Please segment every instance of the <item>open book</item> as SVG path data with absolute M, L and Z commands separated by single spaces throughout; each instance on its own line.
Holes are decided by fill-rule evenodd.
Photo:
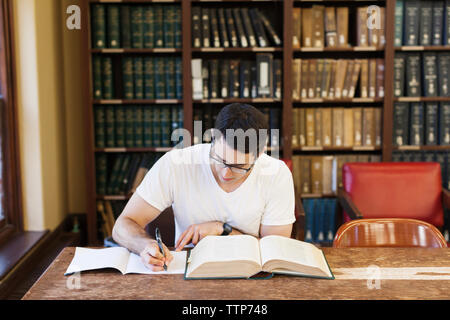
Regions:
M 280 236 L 267 236 L 259 240 L 249 235 L 237 235 L 235 236 L 208 236 L 202 239 L 189 253 L 186 265 L 185 279 L 230 278 L 249 278 L 262 271 L 264 272 L 330 279 L 335 279 L 322 251 L 313 245 L 308 243 Z
M 133 273 L 144 274 L 183 274 L 185 269 L 186 259 L 186 251 L 177 252 L 171 251 L 173 259 L 169 265 L 167 271 L 152 271 L 145 266 L 141 260 L 141 257 L 122 247 L 116 247 L 101 249 L 93 249 L 77 247 L 72 261 L 64 275 L 69 275 L 77 272 L 108 268 L 113 268 L 118 270 L 123 274 Z

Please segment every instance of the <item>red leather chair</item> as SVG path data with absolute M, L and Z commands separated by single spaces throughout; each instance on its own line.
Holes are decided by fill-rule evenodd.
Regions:
M 426 162 L 415 162 L 413 163 L 348 163 L 343 166 L 343 188 L 338 191 L 339 204 L 344 208 L 344 216 L 348 215 L 349 219 L 372 218 L 406 218 L 415 219 L 427 222 L 439 228 L 443 225 L 443 207 L 450 205 L 450 192 L 442 188 L 440 163 Z

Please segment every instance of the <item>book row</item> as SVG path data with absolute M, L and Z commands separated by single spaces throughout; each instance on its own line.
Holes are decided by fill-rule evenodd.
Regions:
M 333 242 L 335 236 L 336 228 L 337 199 L 303 199 L 303 205 L 305 213 L 305 232 L 304 241 L 306 242 L 331 245 Z
M 337 107 L 333 108 L 293 108 L 293 126 L 292 147 L 349 147 L 366 146 L 377 147 L 381 146 L 382 118 L 382 112 L 381 108 L 346 108 Z
M 192 59 L 192 69 L 193 99 L 235 98 L 270 98 L 281 99 L 282 95 L 282 61 L 279 59 L 274 59 L 272 54 L 256 54 L 256 60 L 212 59 L 211 60 L 197 59 Z
M 395 7 L 394 46 L 414 46 L 421 45 L 426 46 L 439 45 L 450 45 L 450 0 L 444 0 L 432 1 L 426 0 L 396 0 Z
M 381 155 L 344 155 L 307 156 L 299 156 L 295 155 L 292 157 L 293 167 L 293 178 L 297 197 L 311 195 L 332 195 L 337 193 L 337 189 L 342 187 L 342 168 L 345 163 L 352 162 L 381 162 Z
M 393 128 L 393 141 L 396 146 L 412 145 L 416 146 L 427 145 L 450 145 L 450 102 L 428 102 L 424 103 L 418 102 L 409 103 L 401 102 L 394 103 Z
M 110 57 L 94 55 L 92 60 L 93 66 L 93 87 L 94 99 L 114 99 L 118 98 L 125 99 L 182 99 L 182 73 L 181 58 L 175 57 L 144 57 L 140 56 L 128 57 L 123 57 L 119 60 L 114 60 Z
M 111 201 L 107 200 L 105 201 L 99 200 L 96 202 L 97 222 L 99 234 L 99 238 L 104 239 L 112 236 L 112 231 L 116 220 L 122 212 L 126 204 L 126 201 Z
M 353 98 L 357 96 L 364 98 L 384 98 L 384 59 L 358 59 L 354 60 L 344 59 L 294 59 L 293 64 L 292 77 L 293 89 L 292 93 L 293 99 L 319 98 L 338 99 Z
M 138 153 L 116 154 L 97 154 L 95 159 L 96 163 L 96 189 L 97 195 L 128 195 L 135 192 L 136 189 L 142 181 L 146 174 L 150 169 L 162 155 L 162 153 L 151 152 L 143 154 Z
M 181 7 L 178 5 L 136 5 L 136 6 L 112 4 L 93 4 L 91 8 L 92 42 L 92 47 L 96 49 L 111 48 L 181 48 L 182 44 L 181 17 Z
M 153 106 L 119 105 L 115 106 L 109 105 L 103 106 L 94 106 L 95 133 L 95 145 L 97 148 L 154 147 L 169 147 L 174 146 L 181 141 L 172 141 L 171 137 L 173 132 L 179 128 L 183 128 L 183 107 L 179 105 L 151 105 Z
M 450 97 L 450 53 L 446 52 L 439 53 L 431 52 L 424 53 L 396 53 L 394 60 L 394 96 L 399 97 L 406 96 L 411 97 L 428 96 L 439 96 Z
M 331 7 L 320 5 L 314 5 L 309 8 L 294 8 L 293 13 L 293 48 L 310 47 L 320 48 L 323 47 L 349 47 L 348 31 L 349 25 L 349 7 Z M 356 26 L 357 33 L 355 45 L 363 47 L 373 46 L 374 47 L 384 47 L 386 41 L 385 36 L 385 8 L 376 6 L 366 7 L 357 7 L 355 21 L 351 24 Z
M 440 164 L 442 173 L 442 183 L 444 188 L 450 189 L 450 153 L 448 152 L 417 151 L 394 151 L 392 154 L 392 162 L 437 162 Z
M 282 42 L 280 37 L 273 27 L 271 22 L 262 11 L 257 8 L 238 7 L 230 8 L 211 8 L 194 6 L 192 9 L 192 47 L 197 48 L 203 47 L 206 48 L 213 47 L 217 48 L 222 47 L 226 48 L 229 47 L 254 47 L 281 46 Z

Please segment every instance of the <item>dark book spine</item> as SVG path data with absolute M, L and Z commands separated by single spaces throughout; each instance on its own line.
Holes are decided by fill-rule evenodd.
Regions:
M 175 16 L 174 10 L 174 6 L 164 6 L 163 9 L 164 18 L 163 22 L 164 36 L 164 47 L 169 48 L 174 48 L 175 46 L 175 28 L 174 14 Z
M 209 93 L 210 91 L 211 98 L 218 98 L 219 96 L 219 66 L 217 58 L 212 60 L 211 59 L 209 64 L 210 70 L 209 69 L 210 80 L 210 88 Z
M 126 176 L 130 162 L 131 158 L 131 154 L 126 154 L 125 156 L 124 154 L 123 162 L 122 162 L 116 179 L 114 183 L 114 188 L 113 186 L 112 194 L 117 195 L 121 194 L 121 187 L 125 176 Z
M 428 145 L 437 145 L 438 135 L 438 103 L 434 102 L 427 102 L 425 106 L 425 144 Z
M 402 0 L 396 0 L 395 5 L 394 35 L 394 45 L 397 46 L 402 46 L 403 42 L 403 33 L 404 1 Z
M 131 6 L 131 25 L 132 43 L 132 47 L 135 48 L 143 48 L 144 46 L 144 19 L 143 15 L 144 7 L 142 6 Z
M 239 75 L 240 73 L 240 95 L 238 95 L 242 98 L 249 98 L 250 96 L 250 81 L 251 81 L 250 77 L 250 73 L 251 71 L 249 67 L 251 61 L 247 61 L 241 60 L 239 66 L 240 70 Z
M 175 57 L 175 98 L 178 99 L 182 99 L 183 97 L 183 90 L 182 67 L 182 62 L 181 58 L 177 57 L 176 59 Z
M 444 11 L 444 2 L 442 1 L 432 1 L 433 5 L 432 32 L 432 45 L 442 45 L 443 43 L 443 33 Z
M 155 19 L 154 22 L 155 28 L 154 26 L 155 34 L 155 47 L 158 48 L 163 48 L 164 46 L 164 13 L 163 6 L 159 5 L 155 5 L 154 8 L 154 15 Z
M 240 10 L 246 34 L 248 38 L 248 40 L 250 47 L 256 47 L 257 43 L 254 30 L 253 29 L 249 14 L 249 9 L 245 7 L 244 7 L 240 9 Z
M 409 0 L 404 3 L 405 8 L 404 15 L 404 45 L 414 46 L 419 44 L 419 29 L 420 23 L 419 19 L 420 15 L 420 2 L 417 0 Z
M 131 31 L 131 19 L 130 6 L 126 5 L 124 5 L 120 7 L 120 22 L 121 42 L 122 48 L 131 48 L 132 46 Z
M 233 8 L 232 10 L 235 23 L 237 32 L 237 34 L 240 44 L 241 47 L 247 47 L 249 46 L 248 42 L 244 29 L 241 17 L 239 8 Z
M 95 126 L 95 146 L 98 148 L 105 148 L 105 111 L 104 107 L 100 106 L 96 106 L 95 108 L 94 106 Z
M 450 45 L 450 0 L 446 0 L 445 5 L 445 15 L 444 20 L 445 18 L 444 25 L 444 37 L 443 41 L 444 45 Z
M 165 72 L 166 92 L 166 98 L 169 99 L 175 99 L 175 69 L 175 58 L 173 57 L 166 57 L 164 58 L 165 62 Z
M 164 77 L 165 67 L 164 58 L 160 57 L 156 57 L 158 58 L 155 58 L 155 83 L 156 95 L 156 99 L 165 99 L 165 91 L 166 93 L 165 84 L 165 75 Z
M 404 96 L 405 68 L 405 56 L 402 54 L 396 54 L 394 60 L 394 95 L 395 97 L 399 97 Z
M 448 53 L 438 53 L 438 88 L 439 96 L 449 97 L 450 95 L 450 54 Z
M 182 37 L 181 18 L 181 10 L 180 6 L 174 6 L 174 28 L 175 40 L 174 38 L 175 44 L 175 48 L 182 48 Z
M 152 147 L 153 140 L 152 139 L 152 131 L 153 133 L 152 126 L 152 116 L 153 118 L 152 111 L 152 107 L 150 106 L 145 106 L 143 110 L 143 139 L 144 147 Z
M 424 94 L 426 96 L 438 96 L 438 80 L 437 59 L 437 55 L 434 53 L 423 53 L 423 57 L 422 64 L 423 62 Z
M 439 144 L 442 145 L 450 145 L 450 102 L 441 102 L 440 107 L 439 125 L 440 135 Z
M 134 89 L 134 98 L 137 99 L 142 99 L 144 98 L 144 94 L 143 67 L 143 58 L 141 57 L 134 57 L 133 60 L 133 67 Z
M 304 241 L 307 242 L 312 243 L 314 240 L 313 236 L 315 232 L 314 231 L 314 217 L 316 210 L 315 212 L 314 204 L 316 201 L 316 199 L 306 199 L 302 201 L 304 206 L 305 212 L 305 234 Z
M 180 124 L 180 120 L 179 118 L 180 114 L 179 109 L 180 111 L 180 106 L 178 105 L 174 105 L 172 106 L 171 107 L 170 114 L 171 118 L 170 125 L 171 123 L 170 134 L 170 146 L 175 146 L 179 143 L 181 142 L 181 138 L 177 141 L 172 141 L 171 136 L 171 135 L 175 133 L 177 129 L 181 129 Z
M 154 58 L 150 57 L 144 57 L 144 90 L 145 94 L 144 95 L 145 99 L 155 99 L 155 82 L 154 71 L 155 69 Z
M 422 103 L 411 103 L 411 108 L 410 127 L 409 125 L 410 131 L 410 140 L 408 144 L 418 146 L 423 145 L 424 129 L 424 108 Z
M 280 144 L 279 139 L 281 135 L 282 134 L 275 134 L 275 130 L 277 130 L 281 131 L 280 113 L 278 108 L 270 108 L 269 114 L 269 118 L 270 138 L 270 146 L 273 147 L 278 147 Z
M 106 154 L 99 154 L 95 156 L 96 162 L 96 191 L 97 195 L 105 195 L 106 193 L 107 179 L 107 158 Z
M 196 6 L 192 7 L 192 42 L 193 40 L 192 46 L 195 48 L 200 48 L 202 45 L 201 30 L 201 8 L 199 7 L 194 7 Z
M 256 13 L 257 9 L 253 8 L 249 10 L 249 11 L 251 22 L 253 23 L 253 27 L 255 32 L 256 38 L 260 47 L 267 47 L 268 45 L 268 39 L 265 32 L 264 27 L 260 18 L 257 12 Z
M 211 30 L 213 47 L 217 47 L 215 48 L 221 47 L 221 45 L 219 33 L 218 19 L 217 15 L 217 11 L 215 8 L 211 8 L 210 10 L 211 26 Z
M 114 90 L 113 71 L 112 58 L 108 57 L 103 57 L 102 60 L 102 93 L 103 99 L 113 99 L 114 97 Z
M 115 142 L 116 140 L 115 146 L 118 147 L 125 147 L 125 107 L 122 105 L 115 107 Z
M 118 5 L 107 5 L 107 31 L 108 47 L 111 48 L 119 48 L 121 47 L 120 36 L 120 10 Z
M 157 105 L 155 106 L 154 106 L 152 110 L 153 112 L 152 127 L 153 139 L 153 143 L 152 143 L 154 147 L 160 147 L 161 145 L 161 106 Z
M 106 47 L 106 23 L 105 4 L 92 4 L 92 21 L 91 19 L 92 26 L 92 40 L 93 42 L 91 47 L 101 49 Z
M 105 113 L 106 121 L 105 119 L 106 139 L 106 147 L 115 147 L 115 115 L 114 106 L 106 106 L 105 109 Z
M 281 99 L 282 97 L 282 63 L 281 59 L 274 59 L 273 62 L 273 85 L 274 83 L 273 97 L 277 99 Z
M 135 146 L 134 139 L 134 114 L 132 106 L 126 106 L 125 109 L 125 146 L 129 148 L 133 147 Z
M 267 18 L 261 11 L 257 10 L 259 17 L 267 31 L 269 36 L 271 39 L 271 40 L 275 46 L 281 46 L 282 42 L 280 38 L 276 32 L 275 31 L 270 22 Z
M 220 97 L 223 98 L 228 98 L 230 95 L 229 89 L 230 75 L 229 60 L 221 60 L 220 77 Z
M 210 80 L 209 69 L 209 61 L 205 60 L 203 60 L 201 66 L 202 72 L 201 70 L 202 80 L 202 90 L 203 98 L 206 99 L 211 98 L 210 90 L 209 85 Z
M 393 126 L 393 142 L 395 146 L 403 146 L 408 144 L 408 128 L 407 128 L 409 121 L 409 107 L 408 103 L 399 102 L 394 104 Z
M 155 39 L 154 11 L 152 6 L 147 5 L 144 8 L 143 34 L 144 48 L 152 48 L 154 47 Z
M 92 59 L 93 80 L 93 91 L 94 99 L 101 99 L 103 98 L 102 79 L 102 57 L 98 56 L 99 55 L 94 55 Z
M 161 147 L 170 147 L 171 143 L 171 123 L 170 106 L 168 105 L 163 105 L 165 106 L 161 106 L 161 112 L 160 116 L 161 126 Z
M 210 30 L 210 19 L 209 8 L 201 8 L 202 26 L 202 39 L 203 47 L 207 48 L 211 47 L 210 42 L 211 37 Z
M 238 98 L 240 93 L 239 90 L 240 86 L 239 85 L 239 70 L 240 62 L 237 60 L 230 60 L 230 81 L 229 88 L 230 96 L 233 98 Z
M 133 106 L 134 120 L 134 146 L 140 148 L 144 147 L 143 136 L 143 107 L 139 105 L 140 106 Z
M 273 56 L 270 54 L 256 54 L 257 74 L 257 85 L 258 97 L 264 98 L 265 97 L 270 97 L 273 91 L 273 71 L 272 73 Z
M 234 20 L 232 12 L 232 9 L 228 8 L 226 8 L 225 11 L 226 18 L 229 35 L 229 37 L 231 41 L 231 47 L 239 47 L 238 37 L 237 34 Z
M 432 41 L 432 24 L 433 6 L 433 2 L 431 1 L 425 1 L 421 0 L 420 17 L 420 45 L 427 46 L 431 45 Z
M 218 19 L 220 31 L 221 42 L 223 46 L 223 47 L 227 48 L 230 47 L 230 43 L 227 31 L 226 21 L 224 8 L 218 8 L 217 12 L 218 14 Z
M 406 57 L 406 80 L 407 96 L 412 97 L 416 97 L 421 96 L 421 77 L 420 54 L 408 54 Z
M 123 57 L 122 64 L 122 71 L 123 93 L 123 98 L 126 99 L 134 99 L 134 81 L 133 74 L 134 74 L 133 70 L 134 66 L 133 63 L 133 58 L 131 57 Z

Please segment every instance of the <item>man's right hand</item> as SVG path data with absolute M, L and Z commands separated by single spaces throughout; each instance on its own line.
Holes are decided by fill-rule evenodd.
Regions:
M 163 244 L 163 246 L 166 258 L 165 259 L 159 248 L 158 244 L 156 240 L 149 240 L 149 241 L 145 248 L 141 251 L 140 256 L 142 261 L 146 267 L 153 271 L 163 271 L 164 261 L 168 267 L 173 258 L 173 257 L 168 248 Z

